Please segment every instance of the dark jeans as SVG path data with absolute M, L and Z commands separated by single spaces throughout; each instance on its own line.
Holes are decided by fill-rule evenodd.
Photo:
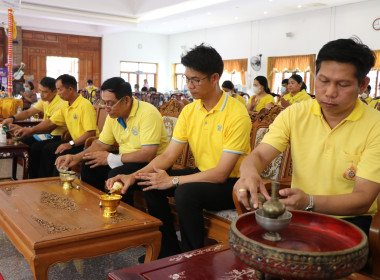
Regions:
M 55 152 L 56 150 L 61 144 L 68 143 L 67 141 L 54 141 L 56 142 L 49 143 L 43 146 L 41 154 L 40 157 L 40 162 L 38 174 L 39 178 L 58 176 L 59 174 L 55 166 L 55 162 L 56 158 L 62 155 L 71 154 L 76 154 L 82 151 L 83 151 L 84 147 L 83 145 L 72 147 L 73 148 L 67 150 L 62 153 L 56 155 Z
M 105 181 L 109 178 L 111 178 L 119 174 L 130 174 L 146 166 L 149 163 L 126 163 L 116 168 L 112 169 L 108 166 L 98 166 L 94 168 L 90 168 L 90 165 L 85 165 L 86 161 L 83 161 L 81 167 L 81 180 L 91 185 L 104 192 L 106 192 L 105 187 Z M 122 201 L 123 201 L 133 206 L 133 194 L 136 189 L 142 189 L 136 184 L 128 189 L 126 194 L 123 195 Z
M 29 146 L 28 150 L 29 154 L 29 178 L 32 179 L 36 178 L 40 178 L 42 175 L 39 174 L 39 170 L 41 169 L 42 160 L 41 159 L 42 150 L 47 144 L 56 142 L 61 140 L 61 136 L 53 136 L 53 138 L 46 140 L 42 141 L 38 141 L 32 136 L 23 137 L 21 141 Z
M 229 178 L 226 182 L 219 184 L 204 182 L 197 182 L 182 184 L 175 188 L 175 187 L 165 190 L 156 190 L 144 191 L 143 194 L 148 207 L 149 214 L 161 220 L 164 224 L 159 228 L 162 233 L 162 243 L 159 258 L 170 256 L 181 252 L 178 242 L 170 209 L 167 197 L 174 197 L 180 224 L 182 247 L 184 252 L 193 250 L 204 247 L 204 226 L 203 209 L 212 210 L 222 210 L 235 208 L 232 196 L 232 191 L 237 178 Z M 201 171 L 197 169 L 186 168 L 181 170 L 169 170 L 167 171 L 170 176 L 190 175 Z

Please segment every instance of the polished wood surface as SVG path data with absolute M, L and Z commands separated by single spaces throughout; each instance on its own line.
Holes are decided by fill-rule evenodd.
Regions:
M 12 158 L 12 178 L 13 180 L 17 180 L 17 160 L 20 159 L 23 161 L 23 179 L 27 179 L 28 177 L 29 165 L 29 160 L 28 145 L 21 143 L 17 144 L 17 145 L 13 143 L 11 139 L 7 139 L 7 143 L 0 143 L 0 159 Z
M 67 262 L 73 259 L 82 258 L 89 258 L 121 251 L 128 248 L 142 246 L 146 248 L 146 261 L 154 260 L 158 257 L 162 235 L 159 231 L 160 221 L 122 202 L 117 209 L 119 216 L 115 218 L 106 218 L 102 215 L 103 209 L 99 207 L 99 196 L 102 192 L 87 184 L 77 179 L 73 183 L 76 188 L 64 190 L 58 177 L 0 183 L 0 226 L 14 245 L 23 255 L 30 264 L 34 279 L 43 280 L 48 279 L 48 267 L 58 262 Z
M 149 263 L 131 267 L 112 272 L 108 274 L 108 280 L 126 280 L 149 279 L 206 279 L 210 280 L 217 279 L 231 280 L 236 279 L 243 280 L 245 279 L 258 280 L 255 270 L 244 263 L 236 256 L 232 252 L 226 245 L 219 244 L 213 246 L 204 248 L 162 259 Z M 355 273 L 340 280 L 366 280 L 373 279 L 358 273 Z

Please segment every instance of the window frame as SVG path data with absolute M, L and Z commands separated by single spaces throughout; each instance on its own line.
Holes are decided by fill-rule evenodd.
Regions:
M 122 60 L 124 61 L 120 61 L 120 77 L 122 77 L 122 74 L 127 75 L 128 75 L 128 79 L 127 82 L 130 82 L 130 74 L 135 74 L 136 76 L 136 83 L 139 84 L 140 90 L 144 83 L 144 79 L 147 79 L 148 74 L 149 75 L 153 75 L 154 79 L 154 85 L 150 85 L 150 87 L 153 87 L 157 88 L 158 69 L 159 65 L 158 63 L 150 62 L 127 61 Z M 144 72 L 141 74 L 137 74 L 135 70 L 135 72 L 126 71 L 122 71 L 121 67 L 122 65 L 122 63 L 137 63 L 138 65 L 137 71 L 140 71 L 140 64 L 152 64 L 156 66 L 156 73 L 150 72 Z M 132 91 L 134 87 L 134 83 L 133 86 L 131 83 Z M 143 79 L 142 77 L 143 75 Z

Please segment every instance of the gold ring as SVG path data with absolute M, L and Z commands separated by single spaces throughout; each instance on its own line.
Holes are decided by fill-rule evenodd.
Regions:
M 249 190 L 242 188 L 237 191 L 239 192 L 247 192 Z

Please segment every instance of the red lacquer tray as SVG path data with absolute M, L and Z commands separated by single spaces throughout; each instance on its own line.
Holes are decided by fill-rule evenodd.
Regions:
M 293 216 L 288 228 L 280 232 L 281 240 L 276 242 L 264 240 L 261 235 L 266 232 L 256 222 L 254 211 L 240 216 L 231 224 L 230 235 L 230 248 L 241 260 L 263 273 L 287 279 L 334 279 L 343 277 L 361 269 L 365 265 L 368 255 L 368 246 L 366 234 L 357 227 L 343 220 L 320 214 L 301 211 L 291 211 Z

